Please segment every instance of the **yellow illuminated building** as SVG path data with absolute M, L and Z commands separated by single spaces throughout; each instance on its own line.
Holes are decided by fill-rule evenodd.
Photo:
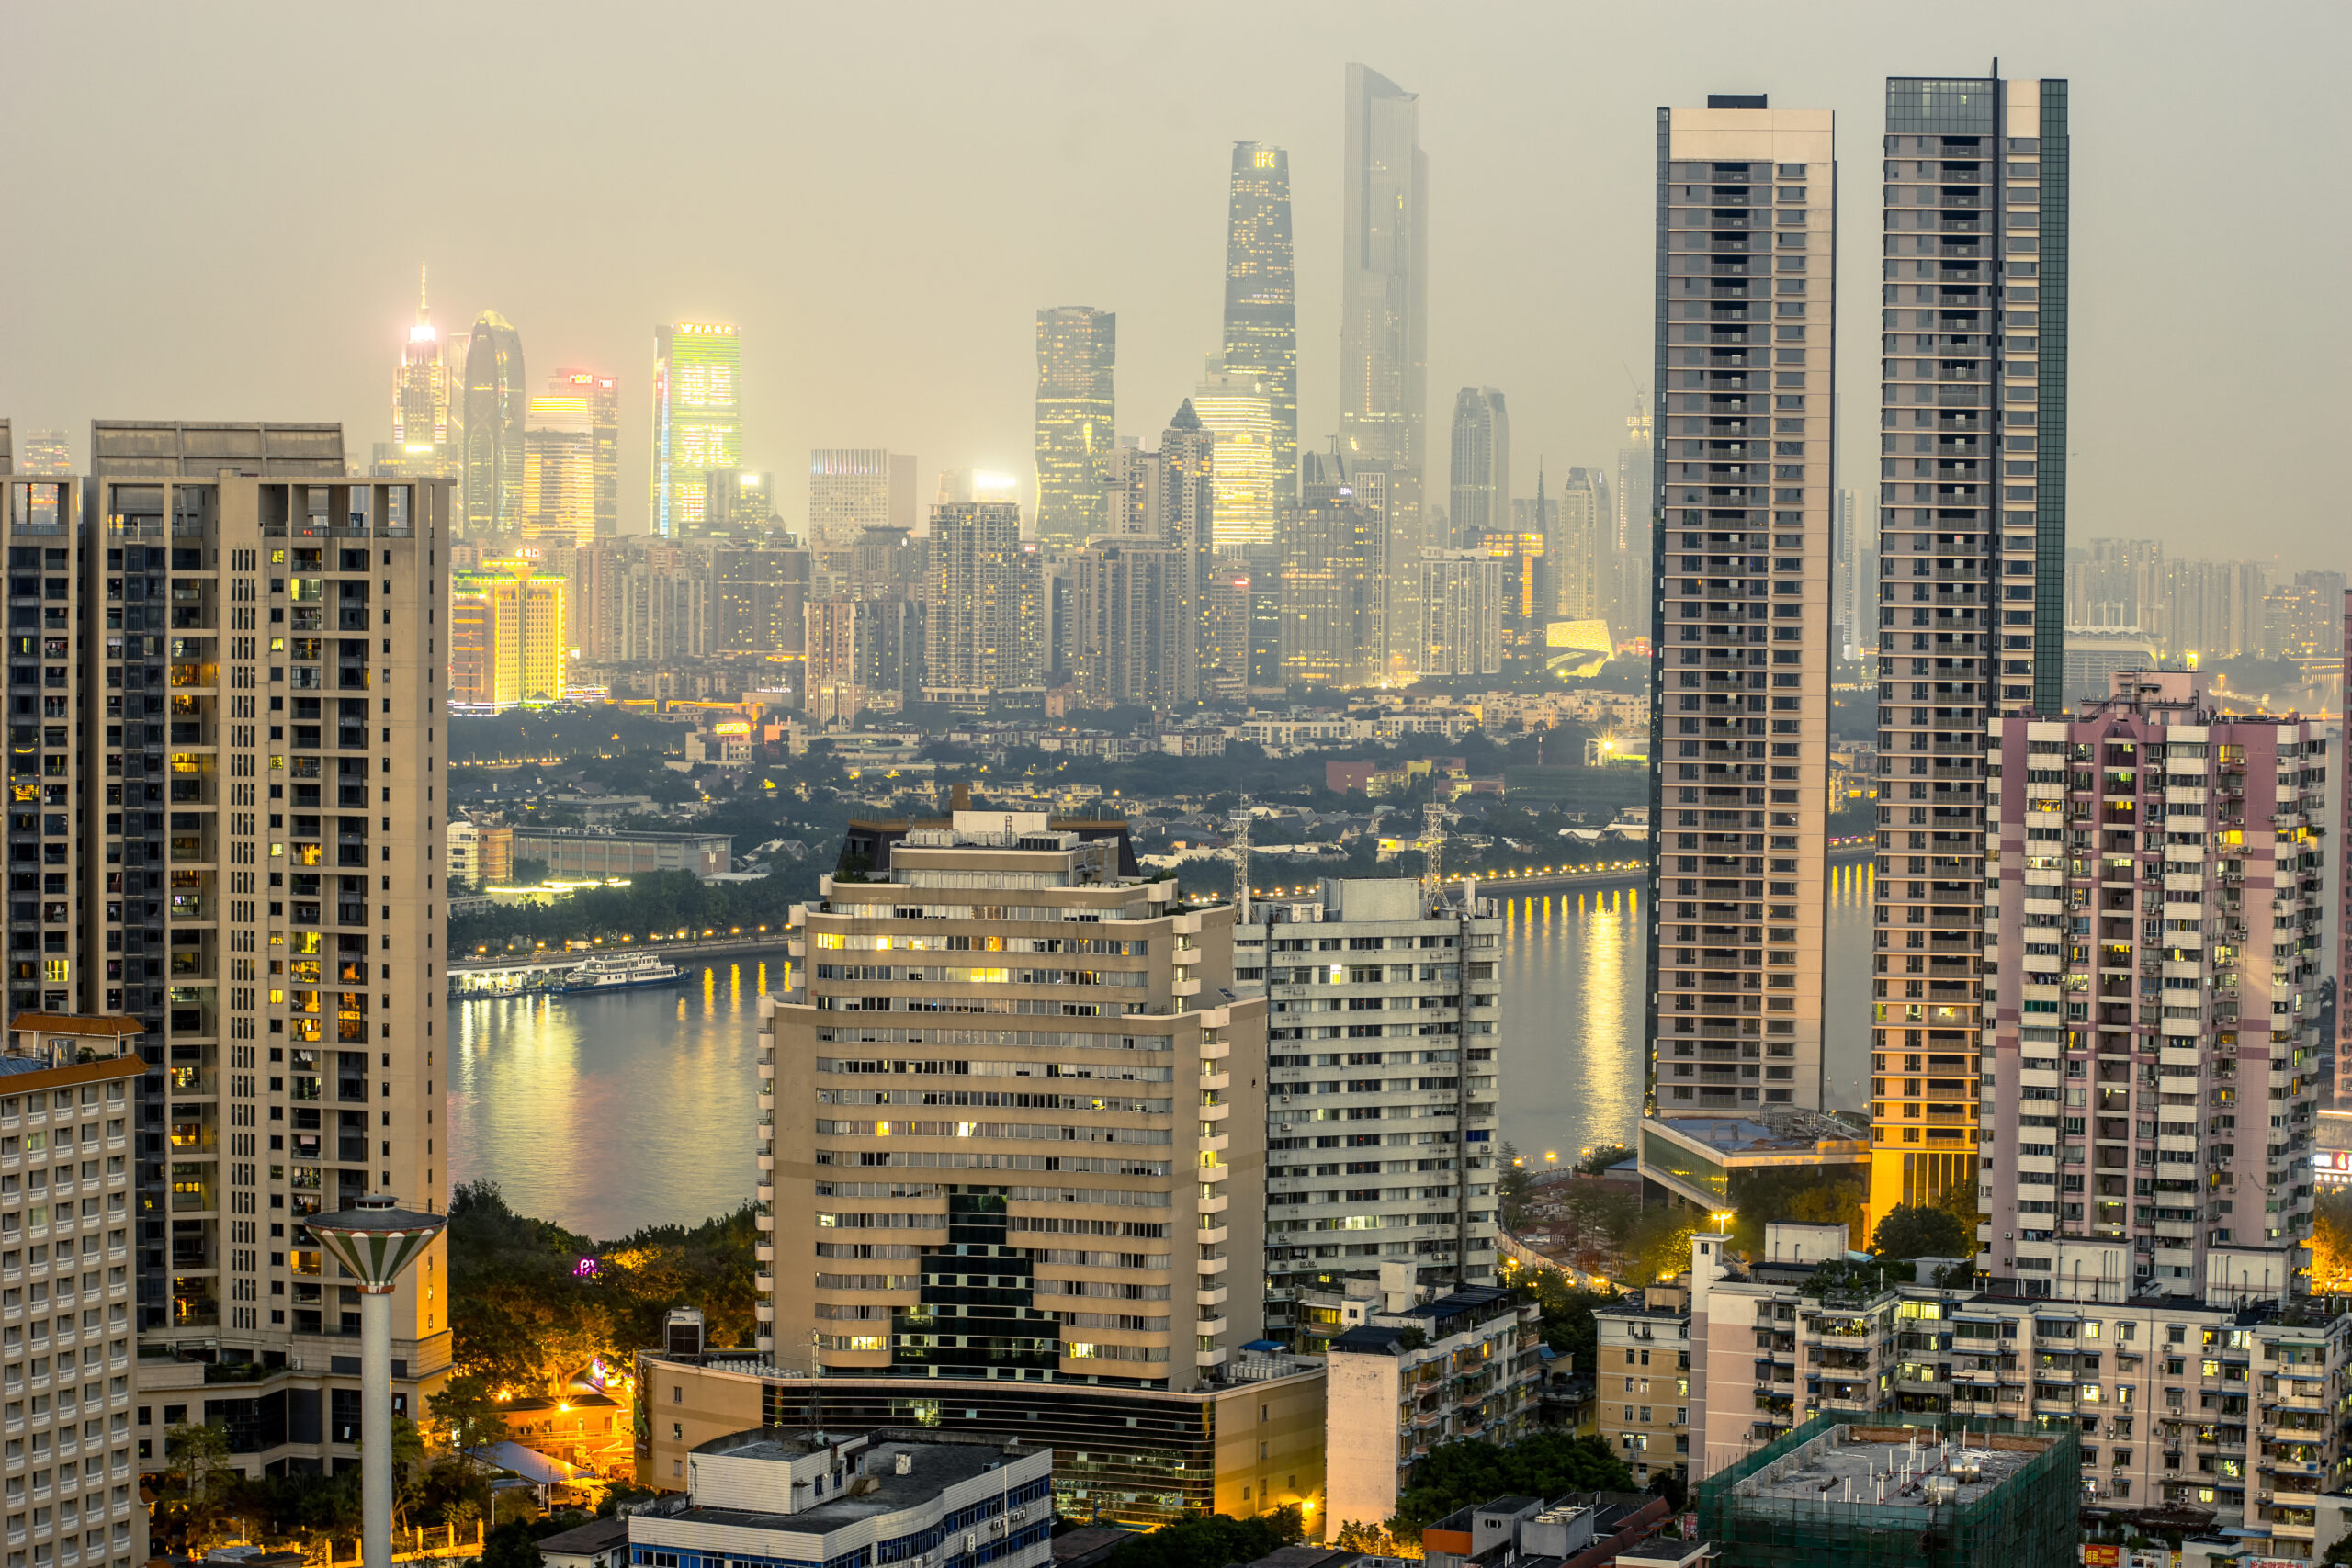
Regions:
M 493 711 L 559 702 L 565 692 L 568 653 L 564 633 L 564 579 L 535 576 L 531 560 L 514 558 L 486 562 L 478 570 L 455 573 L 452 580 L 449 700 L 453 705 Z
M 1216 438 L 1210 480 L 1214 548 L 1220 553 L 1238 553 L 1249 548 L 1275 543 L 1276 421 L 1273 399 L 1257 377 L 1227 371 L 1213 359 L 1204 381 L 1190 400 L 1203 428 Z
M 525 445 L 525 493 L 522 532 L 526 541 L 536 544 L 587 545 L 597 532 L 598 434 L 589 396 L 584 391 L 537 394 L 529 400 Z

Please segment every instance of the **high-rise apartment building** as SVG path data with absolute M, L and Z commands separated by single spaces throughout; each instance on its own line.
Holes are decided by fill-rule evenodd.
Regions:
M 1065 547 L 1080 543 L 1102 530 L 1102 489 L 1115 446 L 1115 314 L 1088 307 L 1063 307 L 1038 310 L 1036 321 L 1037 391 L 1035 403 L 1036 532 L 1041 542 Z
M 1338 441 L 1342 456 L 1389 471 L 1390 562 L 1412 562 L 1423 547 L 1448 544 L 1424 534 L 1423 489 L 1426 467 L 1427 349 L 1427 159 L 1418 141 L 1418 97 L 1359 63 L 1347 67 L 1344 138 L 1340 377 Z M 1396 572 L 1390 578 L 1391 667 L 1399 672 L 1414 667 L 1420 656 L 1406 629 L 1419 626 L 1419 607 L 1409 573 Z
M 1286 508 L 1297 495 L 1299 450 L 1296 385 L 1296 340 L 1290 183 L 1286 150 L 1253 141 L 1237 141 L 1232 150 L 1221 365 L 1226 373 L 1255 378 L 1270 400 L 1272 430 L 1271 468 L 1274 510 Z
M 1875 549 L 1862 539 L 1855 491 L 1841 488 L 1838 493 L 1838 514 L 1834 571 L 1834 643 L 1838 659 L 1849 663 L 1860 659 L 1866 635 L 1874 649 L 1874 627 L 1866 632 L 1866 619 L 1872 608 L 1876 587 Z
M 1647 1117 L 1689 1128 L 1691 1119 L 1817 1111 L 1824 1108 L 1825 888 L 1835 478 L 1835 151 L 1830 112 L 1771 107 L 1760 94 L 1711 96 L 1706 107 L 1659 109 L 1656 365 L 1663 443 L 1657 456 L 1651 816 Z M 1671 1140 L 1645 1123 L 1643 1173 L 1670 1189 Z
M 718 652 L 767 653 L 791 651 L 797 645 L 810 585 L 810 556 L 804 550 L 718 547 L 710 551 L 717 603 L 716 647 Z
M 392 402 L 391 457 L 403 475 L 414 477 L 455 477 L 458 471 L 458 433 L 463 396 L 458 384 L 464 371 L 446 361 L 437 332 L 431 322 L 425 296 L 424 273 L 421 266 L 418 310 L 397 367 Z
M 234 1464 L 334 1468 L 357 1462 L 359 1300 L 304 1228 L 305 1217 L 380 1190 L 421 1210 L 443 1208 L 447 1186 L 438 942 L 444 620 L 428 619 L 447 561 L 448 482 L 347 479 L 337 427 L 96 422 L 90 479 L 9 480 L 1 527 L 15 602 L 41 629 L 13 643 L 6 680 L 18 807 L 11 813 L 8 998 L 12 1010 L 120 1014 L 138 1021 L 143 1067 L 128 1121 L 132 1220 L 49 1205 L 51 1264 L 77 1229 L 83 1252 L 129 1267 L 140 1338 L 139 1394 L 230 1427 Z M 394 1295 L 394 1389 L 415 1411 L 448 1365 L 448 1280 L 437 1239 Z
M 1604 594 L 1613 582 L 1618 559 L 1607 546 L 1614 520 L 1607 515 L 1607 492 L 1595 471 L 1574 466 L 1563 480 L 1545 548 L 1546 578 L 1550 590 L 1544 620 L 1607 620 L 1611 603 Z M 1621 634 L 1635 628 L 1612 625 L 1612 630 Z
M 1651 556 L 1655 535 L 1654 511 L 1657 502 L 1653 416 L 1638 393 L 1628 418 L 1626 443 L 1617 450 L 1615 488 L 1611 513 L 1615 522 L 1612 543 L 1618 570 L 1608 586 L 1609 604 L 1606 618 L 1621 637 L 1648 626 L 1654 577 Z
M 997 502 L 958 502 L 933 508 L 923 700 L 970 705 L 1043 690 L 1041 578 L 1035 557 L 1022 547 L 1017 505 Z
M 1084 699 L 1100 704 L 1125 703 L 1166 709 L 1177 704 L 1182 671 L 1185 621 L 1192 600 L 1190 561 L 1182 548 L 1162 540 L 1116 536 L 1099 539 L 1073 553 L 1071 588 L 1074 632 L 1069 677 Z
M 1188 405 L 1216 446 L 1210 479 L 1213 524 L 1209 542 L 1216 554 L 1261 553 L 1274 545 L 1277 508 L 1277 430 L 1272 400 L 1266 386 L 1256 378 L 1219 368 L 1212 362 Z
M 140 1490 L 133 1444 L 134 1400 L 145 1393 L 132 1333 L 130 1166 L 142 1135 L 138 1122 L 141 1080 L 147 1070 L 137 1021 L 119 1016 L 17 1011 L 9 1019 L 6 1055 L 0 1055 L 0 1128 L 20 1142 L 21 1190 L 0 1196 L 0 1223 L 21 1291 L 45 1306 L 42 1317 L 21 1326 L 18 1340 L 0 1347 L 0 1389 L 22 1414 L 13 1440 L 26 1443 L 37 1466 L 15 1488 L 9 1501 L 9 1534 L 39 1562 L 123 1568 L 145 1562 L 149 1516 Z
M 1888 82 L 1883 265 L 1885 279 L 1878 628 L 1880 840 L 1875 872 L 1872 1055 L 1942 1064 L 1944 1080 L 1973 1083 L 1989 1028 L 1975 944 L 1953 942 L 1984 918 L 1984 733 L 1990 721 L 2020 712 L 2063 713 L 2069 232 L 2067 84 L 2062 80 L 1896 78 Z M 1870 1204 L 1872 1216 L 1974 1179 L 1981 1141 L 1973 1099 L 1921 1091 L 1932 1078 L 1900 1077 L 1879 1105 Z
M 2335 1039 L 2329 1043 L 2329 1071 L 2323 1075 L 2330 1108 L 2352 1110 L 2352 716 L 2339 724 L 2340 741 L 2335 795 L 2339 810 L 2336 823 L 2336 897 L 2340 901 L 2335 923 L 2337 945 L 2335 969 Z M 2341 603 L 2343 662 L 2338 691 L 2352 694 L 2352 592 L 2346 592 Z
M 1344 457 L 1307 454 L 1303 462 L 1304 483 L 1298 505 L 1283 513 L 1279 601 L 1279 685 L 1344 688 L 1375 685 L 1383 674 L 1381 618 L 1385 610 L 1385 473 L 1349 475 Z
M 2161 541 L 2097 536 L 2067 549 L 2065 626 L 2137 631 L 2153 637 L 2160 635 L 2165 618 L 2163 612 L 2165 561 Z
M 1504 563 L 1481 550 L 1430 549 L 1421 550 L 1418 567 L 1419 647 L 1417 672 L 1427 677 L 1500 674 L 1503 665 L 1502 621 Z
M 448 699 L 453 706 L 500 713 L 517 706 L 548 705 L 561 700 L 567 689 L 568 652 L 564 577 L 535 575 L 533 561 L 521 558 L 487 562 L 481 570 L 451 572 L 448 619 Z
M 917 525 L 915 457 L 881 449 L 815 449 L 809 456 L 807 548 L 833 548 L 853 544 L 867 527 L 914 528 Z
M 736 326 L 712 322 L 682 322 L 656 327 L 653 373 L 651 533 L 672 541 L 699 533 L 707 514 L 707 472 L 741 467 L 741 341 Z
M 1189 400 L 1182 403 L 1161 434 L 1155 465 L 1159 498 L 1155 511 L 1161 535 L 1184 553 L 1188 570 L 1185 625 L 1180 632 L 1179 701 L 1198 701 L 1204 694 L 1207 670 L 1216 664 L 1214 636 L 1210 628 L 1209 586 L 1216 570 L 1214 481 L 1218 460 L 1217 443 Z
M 1506 533 L 1510 528 L 1510 423 L 1503 393 L 1493 388 L 1464 387 L 1458 391 L 1452 425 L 1448 521 L 1453 547 L 1478 548 L 1490 534 Z
M 805 608 L 805 709 L 811 722 L 821 726 L 848 725 L 863 713 L 897 713 L 920 694 L 922 667 L 922 606 L 904 597 L 816 599 Z
M 525 541 L 534 545 L 587 545 L 596 537 L 597 466 L 597 431 L 588 395 L 566 389 L 535 395 L 529 400 L 525 443 L 525 482 L 521 530 Z
M 2266 658 L 2289 661 L 2315 673 L 2341 659 L 2339 612 L 2346 576 L 2338 570 L 2296 571 L 2290 582 L 2274 587 L 2266 597 L 2266 614 L 2262 649 Z
M 1262 957 L 1267 1028 L 1266 1311 L 1270 1334 L 1317 1352 L 1337 1328 L 1347 1280 L 1381 1280 L 1385 1269 L 1404 1268 L 1409 1286 L 1492 1284 L 1497 1268 L 1496 1122 L 1500 1006 L 1496 956 L 1500 926 L 1490 901 L 1475 909 L 1431 903 L 1417 879 L 1324 879 L 1317 899 L 1253 902 L 1244 960 Z
M 616 378 L 584 369 L 566 367 L 552 372 L 546 388 L 549 394 L 584 399 L 592 440 L 592 509 L 594 536 L 608 537 L 618 533 L 619 492 L 618 467 L 619 400 Z
M 466 349 L 462 404 L 462 470 L 465 531 L 469 535 L 514 532 L 521 525 L 525 486 L 525 443 L 528 393 L 522 344 L 515 328 L 497 311 L 486 310 L 476 320 Z
M 1263 1001 L 1216 1000 L 1233 987 L 1233 908 L 1183 910 L 1173 882 L 1141 877 L 1123 823 L 1051 821 L 1043 814 L 958 811 L 941 822 L 852 823 L 835 874 L 790 924 L 795 990 L 762 1000 L 760 1199 L 774 1233 L 758 1309 L 760 1346 L 830 1377 L 894 1375 L 930 1399 L 983 1381 L 1189 1390 L 1218 1382 L 1261 1325 L 1255 1278 L 1263 1240 Z M 992 1087 L 1061 1082 L 1069 1092 Z
M 1887 953 L 1890 970 L 1938 984 L 1949 950 L 1982 946 L 1984 974 L 1983 1055 L 1888 1038 L 1871 1064 L 1879 1147 L 1937 1159 L 1945 1129 L 1983 1126 L 1967 1179 L 1980 1183 L 1979 1272 L 2012 1294 L 2056 1294 L 2079 1241 L 2130 1242 L 2132 1294 L 2199 1298 L 2218 1280 L 2265 1297 L 2286 1293 L 2302 1268 L 2312 1216 L 2321 953 L 2329 940 L 2323 848 L 2327 743 L 2316 720 L 2231 717 L 2215 712 L 2188 671 L 2116 673 L 2109 696 L 2067 718 L 2028 710 L 1988 718 L 1983 924 Z

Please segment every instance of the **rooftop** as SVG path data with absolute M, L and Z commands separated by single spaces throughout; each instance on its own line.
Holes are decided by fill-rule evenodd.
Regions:
M 1925 1507 L 1970 1505 L 2007 1483 L 2056 1440 L 2001 1435 L 1985 1438 L 1996 1447 L 1968 1450 L 1916 1430 L 1906 1442 L 1905 1428 L 1838 1425 L 1747 1476 L 1732 1488 L 1734 1496 L 1815 1503 Z
M 1010 1444 L 944 1441 L 905 1431 L 876 1431 L 861 1450 L 863 1490 L 842 1493 L 792 1512 L 690 1505 L 668 1517 L 739 1528 L 823 1534 L 862 1520 L 910 1508 L 958 1483 L 1043 1450 Z M 698 1445 L 691 1452 L 743 1460 L 786 1461 L 817 1453 L 842 1439 L 755 1427 Z M 909 1467 L 902 1474 L 897 1468 L 900 1454 L 908 1456 Z

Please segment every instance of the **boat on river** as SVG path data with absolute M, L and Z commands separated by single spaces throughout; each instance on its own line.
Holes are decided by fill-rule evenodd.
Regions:
M 666 963 L 648 953 L 595 954 L 565 974 L 558 988 L 563 995 L 673 985 L 684 980 L 684 971 L 681 966 Z

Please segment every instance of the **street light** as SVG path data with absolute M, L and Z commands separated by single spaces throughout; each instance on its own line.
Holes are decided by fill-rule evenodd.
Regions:
M 444 1216 L 400 1210 L 390 1195 L 372 1194 L 356 1199 L 354 1207 L 307 1221 L 322 1246 L 359 1280 L 361 1322 L 363 1531 L 361 1540 L 364 1568 L 391 1568 L 391 1296 L 400 1275 L 421 1255 L 446 1223 Z

